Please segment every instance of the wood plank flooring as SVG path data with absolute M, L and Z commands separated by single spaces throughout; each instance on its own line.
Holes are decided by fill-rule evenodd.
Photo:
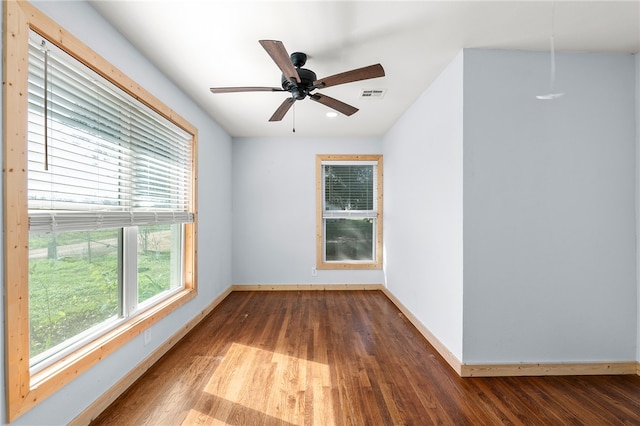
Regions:
M 640 425 L 640 376 L 588 376 L 493 378 L 459 378 L 381 291 L 284 291 L 280 292 L 233 292 L 199 325 L 170 351 L 91 424 L 96 425 L 377 425 Z

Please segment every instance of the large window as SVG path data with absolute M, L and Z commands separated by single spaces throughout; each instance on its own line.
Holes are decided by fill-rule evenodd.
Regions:
M 4 18 L 7 25 L 5 75 L 5 175 L 5 279 L 8 416 L 12 420 L 195 295 L 195 252 L 196 248 L 195 171 L 196 129 L 24 1 L 7 3 Z
M 322 269 L 376 269 L 381 267 L 382 225 L 382 157 L 378 155 L 340 156 L 335 155 L 317 156 L 317 268 Z

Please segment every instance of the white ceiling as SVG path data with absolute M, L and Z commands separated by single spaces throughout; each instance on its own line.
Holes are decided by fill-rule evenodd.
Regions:
M 492 48 L 549 51 L 553 3 L 545 1 L 409 1 L 215 1 L 99 1 L 91 0 L 91 4 L 161 70 L 204 109 L 232 136 L 291 136 L 294 117 L 297 136 L 375 136 L 384 134 L 428 86 L 462 48 Z M 380 62 L 387 72 L 385 77 L 326 88 L 322 93 L 357 107 L 360 111 L 350 117 L 341 115 L 332 119 L 326 117 L 327 107 L 307 99 L 297 102 L 280 123 L 267 121 L 288 94 L 284 92 L 266 92 L 211 94 L 209 87 L 240 86 L 279 86 L 281 73 L 257 41 L 261 39 L 282 40 L 289 53 L 300 50 L 309 56 L 305 67 L 314 71 L 319 78 Z M 555 45 L 557 51 L 619 52 L 636 53 L 640 51 L 640 1 L 556 1 L 555 6 Z M 362 89 L 386 89 L 386 94 L 382 100 L 359 99 Z

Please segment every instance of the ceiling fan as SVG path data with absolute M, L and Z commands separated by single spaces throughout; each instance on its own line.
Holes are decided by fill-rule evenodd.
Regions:
M 260 40 L 259 42 L 282 72 L 281 87 L 226 87 L 210 88 L 212 93 L 254 92 L 262 91 L 275 92 L 288 92 L 292 95 L 285 99 L 268 121 L 281 121 L 296 100 L 302 100 L 307 96 L 311 99 L 348 116 L 354 114 L 359 109 L 333 98 L 317 93 L 311 93 L 315 90 L 347 83 L 385 76 L 383 66 L 377 64 L 340 73 L 321 79 L 317 79 L 316 74 L 309 69 L 301 68 L 306 64 L 307 57 L 306 53 L 296 52 L 289 55 L 282 42 L 275 40 Z

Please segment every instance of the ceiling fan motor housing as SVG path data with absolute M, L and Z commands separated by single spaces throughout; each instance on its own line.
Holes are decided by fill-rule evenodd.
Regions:
M 297 100 L 301 100 L 313 90 L 313 82 L 317 80 L 316 74 L 310 70 L 302 68 L 295 68 L 301 81 L 300 83 L 296 83 L 290 80 L 283 74 L 281 80 L 283 89 L 291 93 Z
M 317 80 L 316 74 L 312 71 L 301 67 L 305 65 L 307 57 L 307 55 L 301 52 L 293 52 L 290 56 L 292 62 L 295 67 L 301 82 L 297 83 L 290 80 L 283 74 L 281 80 L 282 88 L 287 91 L 292 93 L 293 97 L 298 100 L 304 99 L 313 89 L 313 82 Z

